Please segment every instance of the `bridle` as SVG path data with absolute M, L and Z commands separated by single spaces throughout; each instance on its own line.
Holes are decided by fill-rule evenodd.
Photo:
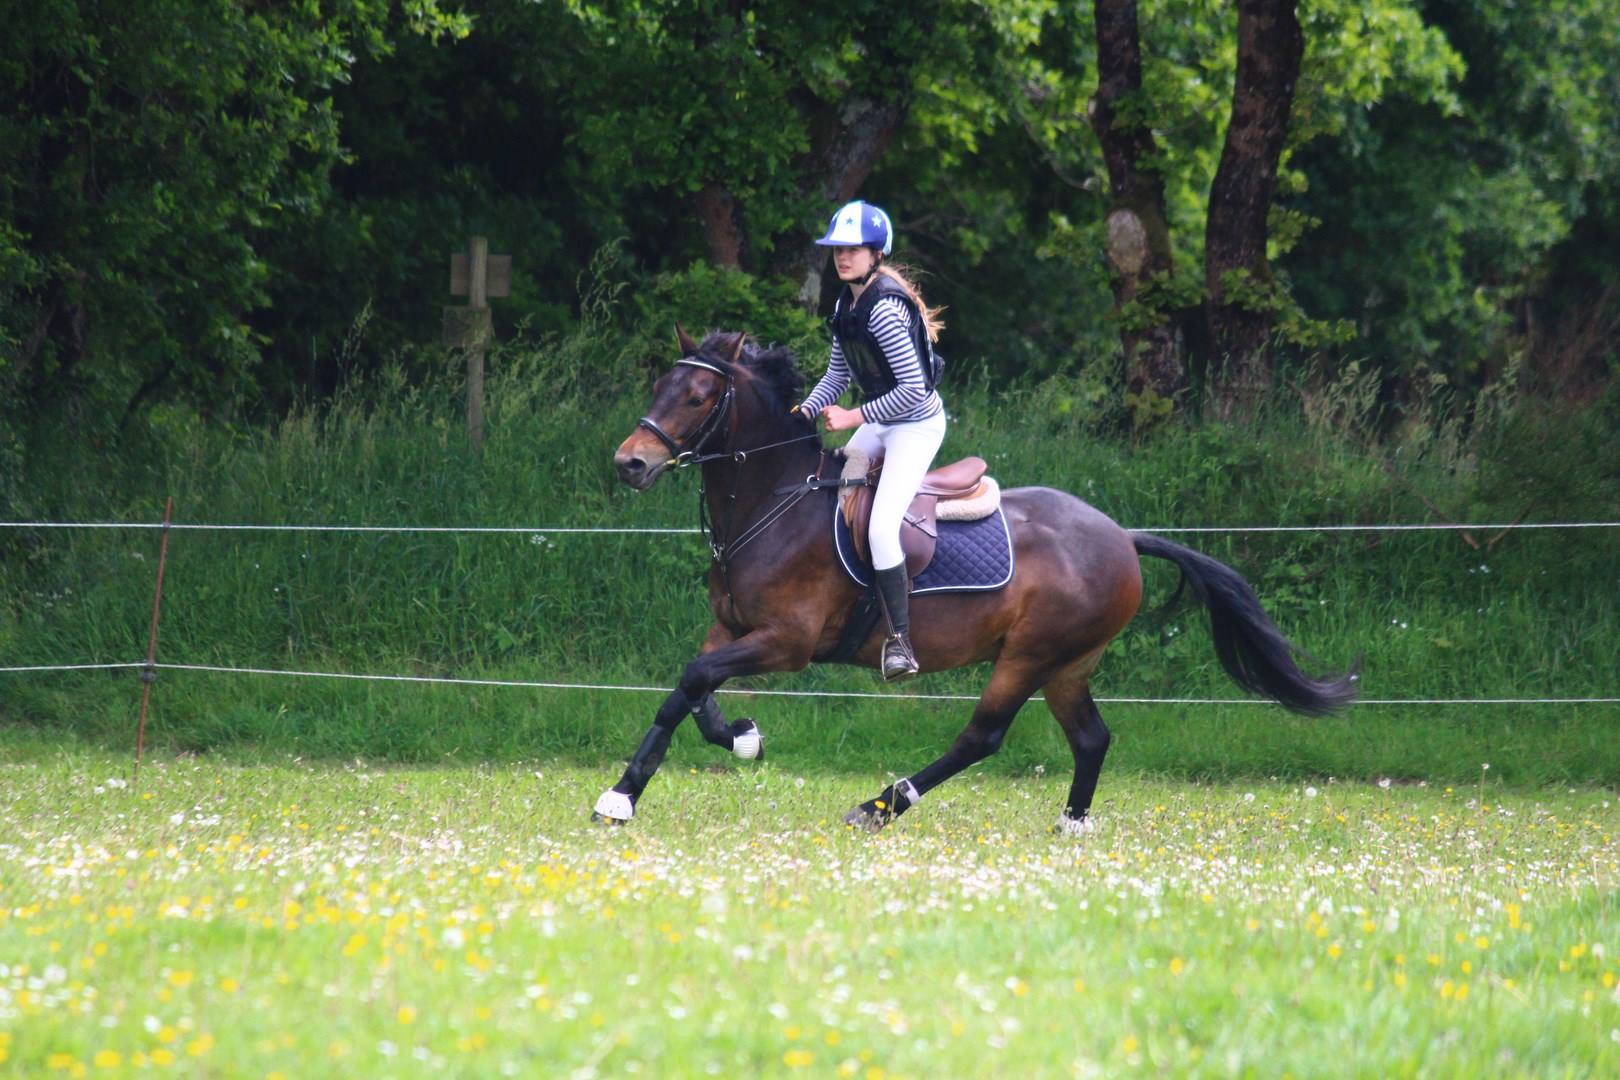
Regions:
M 730 559 L 743 547 L 756 538 L 812 491 L 828 486 L 840 486 L 838 481 L 827 482 L 820 479 L 820 459 L 816 471 L 802 484 L 779 490 L 775 494 L 787 496 L 768 511 L 751 528 L 733 536 L 735 510 L 742 469 L 751 454 L 817 438 L 815 433 L 757 447 L 703 453 L 704 448 L 724 424 L 732 410 L 735 398 L 735 381 L 733 376 L 722 368 L 701 359 L 682 357 L 675 364 L 707 370 L 725 379 L 725 388 L 716 404 L 694 430 L 680 440 L 673 437 L 649 416 L 640 417 L 636 426 L 649 430 L 673 455 L 672 464 L 677 468 L 730 459 L 737 467 L 733 473 L 730 494 L 724 506 L 726 540 L 720 540 L 720 530 L 709 520 L 707 500 L 707 473 L 698 491 L 699 524 L 701 532 L 706 535 L 714 559 L 721 568 L 728 600 L 735 609 L 730 580 Z
M 724 381 L 725 387 L 718 401 L 699 425 L 681 441 L 670 436 L 651 416 L 641 416 L 636 425 L 650 431 L 669 451 L 673 458 L 673 464 L 679 468 L 720 457 L 732 456 L 728 454 L 701 456 L 702 449 L 720 428 L 729 414 L 735 398 L 735 382 L 731 374 L 715 365 L 699 359 L 681 358 L 676 364 L 707 370 L 720 376 Z

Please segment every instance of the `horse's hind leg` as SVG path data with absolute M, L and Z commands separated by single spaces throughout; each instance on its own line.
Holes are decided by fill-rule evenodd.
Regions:
M 1081 659 L 1045 685 L 1044 694 L 1048 707 L 1060 725 L 1071 749 L 1075 763 L 1074 777 L 1064 811 L 1056 830 L 1074 835 L 1090 831 L 1094 825 L 1089 813 L 1102 766 L 1111 741 L 1111 734 L 1100 714 L 1089 688 L 1089 678 L 1098 658 L 1093 654 Z
M 997 752 L 1016 714 L 1038 686 L 1042 674 L 1029 663 L 1004 659 L 996 665 L 990 682 L 982 694 L 969 723 L 943 755 L 914 775 L 887 788 L 879 795 L 855 807 L 843 818 L 847 825 L 876 831 L 917 803 L 927 792 L 963 770 Z

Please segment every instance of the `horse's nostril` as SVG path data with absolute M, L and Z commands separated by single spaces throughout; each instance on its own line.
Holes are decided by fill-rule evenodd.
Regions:
M 639 473 L 644 471 L 646 467 L 646 463 L 639 457 L 629 458 L 625 465 L 626 472 Z

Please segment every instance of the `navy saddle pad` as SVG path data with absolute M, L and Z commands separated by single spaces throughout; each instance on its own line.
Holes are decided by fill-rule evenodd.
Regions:
M 978 520 L 965 522 L 945 521 L 937 523 L 938 533 L 935 555 L 932 561 L 912 583 L 911 594 L 997 590 L 1007 585 L 1014 574 L 1014 553 L 1010 533 L 1002 510 L 999 506 L 992 514 Z M 839 560 L 847 574 L 862 587 L 870 587 L 873 576 L 871 566 L 856 555 L 852 534 L 835 499 L 833 503 L 834 541 Z

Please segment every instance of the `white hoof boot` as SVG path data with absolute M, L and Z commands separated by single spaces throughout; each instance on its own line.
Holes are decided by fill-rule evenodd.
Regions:
M 763 744 L 763 738 L 758 726 L 749 720 L 749 728 L 744 732 L 733 736 L 733 753 L 741 759 L 752 760 L 762 756 Z
M 605 821 L 622 824 L 630 820 L 634 814 L 633 803 L 628 795 L 609 789 L 603 793 L 597 801 L 594 808 L 594 816 Z
M 1096 832 L 1097 826 L 1094 819 L 1090 815 L 1077 819 L 1064 814 L 1060 818 L 1053 831 L 1060 835 L 1079 837 L 1090 835 Z

